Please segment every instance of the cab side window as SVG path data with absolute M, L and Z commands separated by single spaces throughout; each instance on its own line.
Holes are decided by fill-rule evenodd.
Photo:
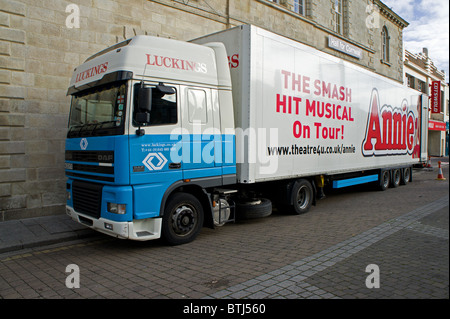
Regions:
M 152 93 L 152 107 L 150 113 L 150 121 L 144 125 L 141 122 L 140 126 L 148 126 L 163 125 L 176 124 L 178 120 L 177 107 L 177 94 L 164 94 L 153 88 Z M 134 105 L 135 105 L 133 118 L 135 118 L 135 114 L 140 111 L 136 108 L 137 104 L 137 94 L 134 94 Z M 135 92 L 137 91 L 136 88 L 142 84 L 139 83 L 135 85 Z M 134 120 L 132 125 L 139 126 Z M 175 88 L 172 89 L 176 90 Z
M 206 93 L 204 90 L 196 89 L 188 89 L 188 100 L 189 122 L 194 124 L 194 122 L 204 124 L 207 122 L 207 106 Z

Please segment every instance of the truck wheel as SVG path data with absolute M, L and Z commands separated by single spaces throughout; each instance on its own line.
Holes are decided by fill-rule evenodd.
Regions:
M 172 245 L 178 245 L 187 243 L 193 241 L 199 233 L 203 225 L 204 215 L 202 205 L 196 197 L 187 193 L 176 193 L 169 198 L 162 220 L 162 236 L 165 241 Z
M 388 170 L 387 170 L 380 172 L 379 190 L 384 191 L 388 188 L 389 188 L 390 180 L 390 174 Z
M 236 210 L 237 214 L 236 217 L 241 220 L 249 219 L 253 219 L 265 217 L 272 215 L 272 202 L 268 199 L 263 198 L 259 199 L 245 202 L 240 202 L 236 203 Z
M 401 185 L 405 185 L 411 181 L 411 168 L 404 168 L 402 171 Z
M 304 179 L 302 179 L 294 183 L 292 191 L 293 211 L 297 214 L 302 214 L 308 212 L 311 207 L 313 200 L 313 188 L 310 182 Z
M 391 187 L 396 188 L 400 185 L 401 177 L 401 170 L 399 169 L 393 169 L 392 172 L 392 178 Z

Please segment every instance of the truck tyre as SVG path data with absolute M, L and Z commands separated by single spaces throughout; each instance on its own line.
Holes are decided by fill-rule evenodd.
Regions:
M 253 201 L 240 202 L 236 203 L 236 217 L 240 220 L 255 219 L 270 216 L 272 213 L 272 203 L 269 199 L 261 198 L 262 199 L 251 200 Z
M 409 168 L 404 168 L 402 171 L 401 181 L 401 185 L 405 185 L 411 181 L 411 168 L 407 167 Z
M 161 228 L 162 238 L 171 245 L 178 245 L 188 243 L 194 240 L 198 235 L 203 225 L 204 215 L 202 206 L 199 200 L 194 196 L 188 193 L 175 193 L 169 198 L 162 220 L 162 230 Z
M 311 207 L 313 200 L 314 193 L 313 188 L 311 184 L 308 180 L 302 179 L 295 182 L 292 189 L 292 196 L 293 210 L 295 214 L 302 214 L 308 212 Z
M 391 186 L 392 188 L 396 188 L 400 185 L 401 179 L 401 170 L 399 169 L 393 169 L 392 171 L 391 178 L 392 176 Z
M 384 191 L 388 188 L 389 188 L 390 182 L 390 172 L 387 170 L 380 172 L 379 186 L 379 190 Z

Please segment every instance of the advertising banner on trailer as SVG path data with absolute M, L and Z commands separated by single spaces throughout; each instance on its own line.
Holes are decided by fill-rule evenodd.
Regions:
M 422 127 L 426 128 L 426 113 L 423 107 L 426 103 L 420 93 L 396 82 L 351 63 L 297 42 L 253 26 L 242 26 L 194 40 L 198 43 L 223 42 L 226 46 L 232 78 L 236 125 L 236 160 L 238 164 L 238 181 L 247 182 L 321 174 L 334 174 L 358 170 L 416 163 L 422 158 L 426 159 L 426 148 L 421 149 Z

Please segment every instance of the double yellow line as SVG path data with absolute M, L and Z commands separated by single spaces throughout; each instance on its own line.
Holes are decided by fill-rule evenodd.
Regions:
M 109 239 L 103 239 L 101 240 L 97 240 L 81 243 L 64 246 L 47 249 L 39 251 L 35 251 L 16 255 L 8 257 L 4 259 L 0 260 L 0 262 L 5 262 L 14 260 L 18 260 L 20 259 L 38 255 L 52 253 L 66 250 L 74 248 L 84 247 L 109 241 Z

